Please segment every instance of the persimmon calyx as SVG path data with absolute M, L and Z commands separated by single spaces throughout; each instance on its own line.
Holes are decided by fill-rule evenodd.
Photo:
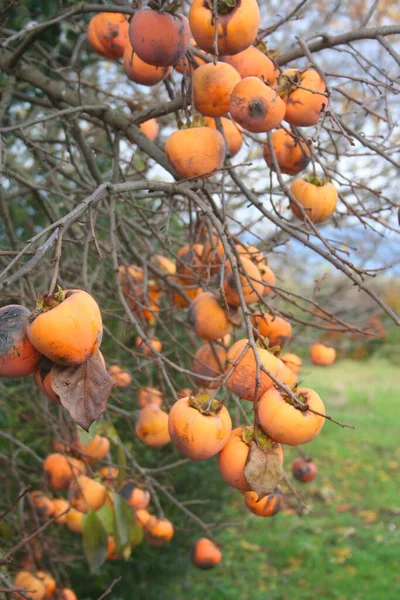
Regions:
M 291 388 L 293 392 L 297 397 L 297 401 L 290 395 L 285 392 L 280 392 L 284 400 L 295 408 L 302 411 L 302 412 L 306 412 L 309 408 L 308 403 L 308 397 L 306 393 L 297 393 L 298 385 L 296 384 Z
M 65 300 L 65 293 L 58 284 L 56 293 L 50 294 L 38 294 L 35 308 L 32 312 L 30 318 L 31 323 L 37 316 L 43 313 L 47 312 L 54 308 L 60 304 Z
M 309 174 L 304 177 L 304 180 L 318 187 L 321 187 L 329 183 L 329 179 L 327 178 L 321 178 L 314 174 Z
M 201 392 L 189 398 L 189 406 L 196 409 L 202 414 L 209 416 L 216 416 L 220 412 L 224 405 L 218 400 L 214 398 L 210 406 L 210 401 L 211 395 L 207 392 Z
M 160 13 L 164 12 L 173 15 L 180 9 L 180 0 L 174 0 L 168 3 L 163 3 L 163 0 L 150 0 L 148 3 L 148 7 Z
M 203 116 L 199 114 L 197 114 L 193 116 L 192 120 L 191 121 L 188 117 L 186 123 L 180 120 L 178 120 L 178 129 L 181 130 L 189 129 L 199 127 L 204 127 L 205 125 L 205 121 Z
M 217 11 L 218 15 L 224 15 L 228 14 L 235 9 L 237 4 L 237 0 L 218 0 L 217 3 Z M 213 11 L 213 0 L 208 0 L 207 4 L 210 10 Z

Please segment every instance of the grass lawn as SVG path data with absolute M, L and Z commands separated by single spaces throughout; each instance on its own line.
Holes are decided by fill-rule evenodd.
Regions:
M 308 516 L 298 516 L 292 509 L 267 520 L 254 516 L 244 510 L 242 497 L 234 492 L 227 495 L 223 510 L 226 521 L 241 523 L 238 527 L 225 529 L 219 538 L 223 545 L 224 561 L 213 571 L 201 572 L 186 564 L 179 584 L 174 584 L 171 598 L 178 600 L 267 600 L 308 600 L 322 598 L 341 600 L 399 600 L 400 593 L 400 372 L 387 362 L 375 359 L 364 363 L 342 361 L 329 368 L 307 367 L 303 375 L 306 385 L 315 389 L 325 401 L 328 413 L 341 421 L 354 424 L 357 430 L 343 429 L 327 421 L 318 439 L 303 448 L 313 456 L 320 472 L 312 483 L 305 484 L 297 483 L 297 488 L 312 511 Z M 297 449 L 286 448 L 285 463 L 288 471 Z

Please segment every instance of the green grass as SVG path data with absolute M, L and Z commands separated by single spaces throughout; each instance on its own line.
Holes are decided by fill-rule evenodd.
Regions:
M 303 383 L 319 392 L 326 404 L 327 412 L 339 421 L 354 424 L 356 430 L 344 429 L 327 421 L 318 438 L 303 448 L 319 466 L 317 478 L 309 484 L 296 483 L 296 487 L 311 510 L 308 516 L 299 516 L 293 508 L 267 519 L 254 516 L 245 509 L 242 496 L 226 486 L 219 476 L 215 460 L 179 468 L 173 481 L 177 495 L 180 499 L 210 498 L 209 504 L 189 506 L 207 522 L 222 522 L 227 526 L 220 529 L 218 539 L 223 545 L 223 562 L 213 571 L 201 571 L 193 567 L 189 558 L 189 549 L 195 537 L 193 525 L 171 506 L 166 505 L 166 513 L 177 526 L 177 533 L 173 541 L 163 548 L 152 548 L 144 544 L 134 550 L 131 560 L 107 565 L 98 581 L 104 591 L 105 574 L 112 579 L 122 574 L 123 579 L 112 594 L 113 600 L 160 600 L 313 600 L 323 598 L 331 600 L 396 600 L 400 597 L 400 414 L 399 405 L 400 373 L 395 366 L 375 358 L 367 362 L 341 361 L 329 368 L 306 367 L 302 376 Z M 82 599 L 96 598 L 92 580 L 88 583 L 92 592 L 85 595 L 82 580 L 76 586 Z M 297 453 L 295 448 L 285 448 L 285 465 L 288 470 Z M 295 505 L 293 496 L 288 503 Z

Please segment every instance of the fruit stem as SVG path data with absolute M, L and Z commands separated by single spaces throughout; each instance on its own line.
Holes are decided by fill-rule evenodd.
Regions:
M 318 187 L 321 187 L 329 183 L 329 179 L 327 178 L 320 178 L 315 174 L 309 174 L 304 177 L 304 180 Z

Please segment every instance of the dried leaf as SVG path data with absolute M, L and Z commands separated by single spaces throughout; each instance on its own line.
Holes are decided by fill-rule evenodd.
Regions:
M 280 456 L 276 448 L 260 449 L 254 441 L 251 441 L 249 456 L 244 471 L 245 477 L 253 491 L 258 494 L 259 500 L 273 492 L 283 477 L 283 470 Z
M 88 431 L 92 423 L 97 420 L 106 408 L 108 399 L 115 382 L 107 372 L 98 355 L 96 354 L 83 364 L 76 367 L 65 367 L 58 365 L 53 365 L 51 372 L 51 385 L 55 392 L 59 397 L 62 405 L 68 410 L 73 420 L 81 426 L 84 430 Z

